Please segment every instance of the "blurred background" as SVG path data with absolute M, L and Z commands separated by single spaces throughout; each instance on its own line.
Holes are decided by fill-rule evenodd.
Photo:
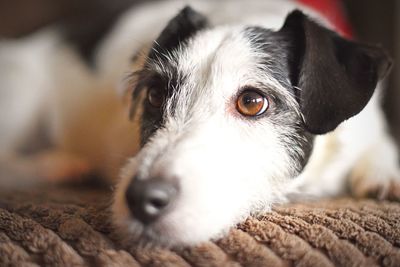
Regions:
M 0 0 L 0 38 L 21 37 L 49 24 L 62 22 L 80 28 L 78 34 L 85 35 L 86 26 L 96 25 L 100 30 L 106 28 L 109 22 L 111 26 L 113 18 L 112 13 L 121 11 L 133 5 L 147 0 L 40 0 Z M 375 0 L 342 0 L 343 6 L 352 25 L 354 34 L 359 41 L 381 44 L 393 58 L 395 63 L 392 71 L 388 79 L 388 85 L 383 104 L 390 124 L 391 130 L 397 141 L 400 145 L 400 25 L 400 1 L 394 0 L 379 1 Z M 110 16 L 108 20 L 103 16 Z

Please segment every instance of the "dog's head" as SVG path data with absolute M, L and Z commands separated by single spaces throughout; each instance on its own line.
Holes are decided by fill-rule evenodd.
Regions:
M 267 209 L 272 203 L 283 200 L 306 163 L 311 152 L 314 136 L 332 131 L 343 121 L 359 113 L 371 98 L 378 81 L 385 73 L 390 65 L 387 57 L 379 48 L 355 43 L 344 39 L 313 21 L 299 11 L 290 12 L 281 30 L 274 31 L 259 27 L 243 26 L 226 26 L 211 28 L 204 17 L 189 8 L 185 8 L 168 24 L 154 44 L 141 71 L 137 73 L 137 80 L 133 94 L 133 112 L 135 117 L 140 119 L 142 131 L 142 150 L 127 164 L 117 191 L 114 212 L 117 223 L 134 235 L 166 244 L 192 244 L 218 236 L 249 214 Z

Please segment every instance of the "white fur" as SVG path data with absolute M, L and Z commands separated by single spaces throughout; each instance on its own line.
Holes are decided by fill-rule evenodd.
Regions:
M 140 235 L 144 231 L 155 240 L 170 244 L 193 244 L 219 236 L 251 213 L 269 210 L 271 205 L 285 201 L 287 195 L 297 192 L 320 196 L 342 193 L 346 185 L 346 177 L 355 167 L 369 165 L 369 173 L 380 173 L 383 179 L 398 179 L 397 153 L 387 132 L 377 95 L 360 114 L 344 123 L 334 132 L 317 138 L 311 159 L 299 178 L 290 177 L 294 167 L 281 138 L 283 132 L 292 130 L 272 123 L 268 119 L 253 123 L 243 120 L 235 111 L 234 96 L 242 85 L 255 85 L 260 81 L 284 96 L 298 114 L 297 102 L 272 76 L 254 67 L 254 54 L 247 40 L 241 37 L 242 24 L 259 25 L 274 29 L 281 27 L 287 13 L 298 6 L 289 1 L 257 1 L 244 5 L 238 1 L 189 1 L 194 8 L 209 16 L 213 25 L 234 23 L 240 26 L 219 26 L 211 31 L 204 31 L 192 40 L 188 48 L 177 53 L 180 71 L 190 74 L 180 94 L 175 95 L 179 116 L 168 120 L 165 127 L 157 132 L 139 153 L 126 164 L 116 191 L 113 209 L 115 223 L 132 235 Z M 159 3 L 147 4 L 126 13 L 96 53 L 96 61 L 99 67 L 97 74 L 91 72 L 70 48 L 60 43 L 56 34 L 47 31 L 20 42 L 0 44 L 0 92 L 7 97 L 1 99 L 10 106 L 1 105 L 0 124 L 1 135 L 0 150 L 12 153 L 31 133 L 32 124 L 43 118 L 43 112 L 52 114 L 47 126 L 55 143 L 63 150 L 84 157 L 98 170 L 110 177 L 115 177 L 121 163 L 137 150 L 138 134 L 136 127 L 127 121 L 127 105 L 117 97 L 116 84 L 128 70 L 131 56 L 156 38 L 168 20 L 176 14 L 186 1 L 167 1 Z M 132 218 L 125 202 L 125 190 L 136 173 L 141 173 L 143 177 L 158 176 L 179 180 L 181 194 L 173 210 L 147 229 Z M 107 114 L 101 112 L 104 106 L 113 107 Z M 362 168 L 357 168 L 353 176 L 358 177 Z M 14 72 L 8 67 L 15 64 L 18 71 Z M 295 143 L 290 149 L 299 150 Z M 112 168 L 104 168 L 112 162 Z M 372 179 L 377 176 L 367 175 Z

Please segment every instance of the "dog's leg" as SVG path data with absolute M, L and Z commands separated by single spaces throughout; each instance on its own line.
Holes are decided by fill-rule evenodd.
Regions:
M 132 156 L 137 149 L 137 126 L 131 123 L 128 118 L 130 97 L 128 92 L 123 100 L 117 93 L 115 88 L 120 77 L 116 74 L 110 77 L 105 73 L 100 74 L 84 62 L 73 46 L 64 42 L 57 32 L 46 30 L 20 40 L 5 40 L 0 43 L 0 170 L 1 180 L 10 177 L 20 177 L 20 181 L 28 182 L 30 176 L 32 181 L 50 180 L 54 181 L 75 180 L 92 171 L 100 176 L 116 180 L 120 168 L 128 156 Z M 44 145 L 40 147 L 38 139 L 44 139 Z
M 353 195 L 357 197 L 373 197 L 381 199 L 396 199 L 400 200 L 400 172 L 398 150 L 393 140 L 388 131 L 386 121 L 378 100 L 376 96 L 366 109 L 356 120 L 352 130 L 357 135 L 348 134 L 354 143 L 357 139 L 362 140 L 363 146 L 358 151 L 356 160 L 347 174 L 347 184 L 348 188 Z M 351 153 L 352 146 L 346 149 Z

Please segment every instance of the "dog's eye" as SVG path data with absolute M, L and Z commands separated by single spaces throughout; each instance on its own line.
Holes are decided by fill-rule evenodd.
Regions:
M 153 107 L 160 108 L 163 104 L 165 99 L 165 95 L 164 94 L 161 90 L 153 89 L 149 89 L 148 91 L 147 98 L 149 102 Z
M 237 100 L 237 109 L 242 115 L 247 116 L 257 116 L 262 114 L 268 109 L 269 103 L 267 98 L 261 94 L 253 90 L 246 90 L 240 94 Z

